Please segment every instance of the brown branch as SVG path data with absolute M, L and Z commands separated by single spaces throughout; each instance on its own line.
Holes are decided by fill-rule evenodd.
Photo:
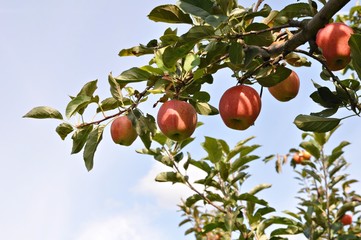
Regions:
M 288 40 L 284 44 L 280 44 L 274 47 L 271 54 L 279 54 L 283 52 L 285 56 L 286 55 L 294 50 L 298 47 L 304 44 L 310 40 L 314 39 L 319 29 L 325 26 L 324 25 L 328 23 L 330 19 L 351 0 L 329 0 L 319 12 L 309 21 L 304 26 L 301 31 L 297 33 Z

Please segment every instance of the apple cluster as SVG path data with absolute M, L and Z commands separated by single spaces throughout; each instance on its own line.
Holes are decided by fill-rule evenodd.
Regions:
M 219 111 L 221 118 L 226 126 L 232 129 L 239 130 L 244 130 L 253 125 L 260 113 L 261 109 L 261 98 L 257 91 L 250 86 L 246 85 L 237 85 L 226 90 L 222 96 L 219 103 Z M 197 125 L 197 112 L 191 104 L 180 100 L 174 99 L 166 102 L 160 107 L 157 117 L 157 122 L 160 129 L 165 136 L 175 141 L 181 141 L 186 139 L 192 135 Z M 316 38 L 316 43 L 321 51 L 327 66 L 332 71 L 337 71 L 345 68 L 351 59 L 350 57 L 351 53 L 348 41 L 353 32 L 353 29 L 342 23 L 330 23 L 318 31 Z M 111 135 L 114 142 L 121 145 L 129 146 L 136 140 L 137 134 L 130 119 L 126 116 L 120 116 L 113 120 L 111 127 Z M 286 102 L 296 97 L 299 91 L 300 85 L 300 81 L 298 76 L 293 70 L 288 77 L 275 85 L 267 88 L 271 95 L 279 101 Z M 297 165 L 310 158 L 309 152 L 301 152 L 293 155 L 293 160 Z

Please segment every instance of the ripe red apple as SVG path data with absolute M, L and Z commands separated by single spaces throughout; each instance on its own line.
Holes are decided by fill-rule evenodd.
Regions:
M 268 88 L 269 91 L 273 97 L 282 102 L 285 102 L 290 100 L 296 97 L 299 91 L 300 85 L 300 81 L 298 76 L 293 70 L 290 75 L 284 80 L 273 86 Z
M 350 36 L 354 33 L 353 29 L 346 25 L 342 23 L 330 23 L 323 28 L 318 31 L 316 38 L 316 43 L 318 47 L 322 49 L 323 56 L 325 57 L 327 65 L 330 69 L 330 70 L 335 71 L 343 69 L 351 60 L 350 55 L 351 52 L 348 43 Z
M 134 142 L 138 135 L 137 135 L 136 131 L 133 126 L 131 120 L 126 116 L 121 116 L 114 119 L 111 125 L 110 132 L 111 132 L 111 136 L 114 142 L 121 145 L 128 146 L 129 146 Z
M 350 225 L 352 222 L 352 216 L 348 214 L 344 214 L 346 215 L 343 215 L 341 219 L 341 223 L 344 225 Z
M 253 125 L 259 114 L 261 109 L 261 100 L 258 92 L 249 86 L 242 85 L 232 87 L 225 91 L 220 100 L 219 107 L 219 111 L 222 119 L 226 126 L 232 129 L 240 130 L 244 130 Z
M 184 140 L 192 135 L 196 127 L 197 123 L 197 115 L 196 111 L 192 105 L 184 101 L 178 100 L 173 99 L 164 103 L 160 108 L 158 112 L 157 118 L 157 122 L 160 129 L 163 133 L 165 135 L 169 138 L 176 141 L 180 141 Z

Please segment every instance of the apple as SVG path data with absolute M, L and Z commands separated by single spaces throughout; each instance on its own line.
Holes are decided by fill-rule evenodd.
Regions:
M 344 225 L 350 225 L 352 222 L 352 216 L 348 214 L 344 214 L 341 218 L 341 223 Z
M 261 99 L 257 91 L 251 87 L 246 85 L 239 85 L 230 88 L 224 92 L 220 100 L 219 105 L 219 109 L 220 115 L 222 119 L 226 126 L 232 129 L 240 130 L 244 130 L 248 128 L 253 125 L 259 114 L 261 109 Z
M 293 162 L 296 164 L 302 164 L 304 159 L 304 157 L 298 153 L 295 153 L 292 158 Z
M 311 156 L 312 155 L 308 152 L 304 150 L 301 151 L 302 157 L 306 160 L 310 160 Z
M 268 88 L 269 91 L 273 97 L 282 102 L 285 102 L 290 100 L 296 97 L 299 91 L 300 85 L 300 81 L 298 76 L 293 70 L 290 75 L 285 79 L 277 84 Z
M 112 123 L 110 128 L 111 136 L 113 140 L 116 144 L 118 144 L 126 146 L 130 146 L 136 139 L 138 135 L 137 134 L 136 130 L 135 130 L 131 121 L 127 116 L 121 116 L 116 118 L 115 118 Z
M 323 55 L 326 60 L 327 65 L 331 71 L 337 71 L 343 69 L 351 60 L 350 56 L 351 52 L 350 48 L 348 44 L 350 37 L 354 32 L 352 28 L 342 23 L 329 23 L 323 28 L 319 30 L 316 36 L 316 43 L 321 50 Z
M 196 111 L 192 105 L 184 101 L 174 99 L 164 103 L 160 108 L 157 115 L 157 122 L 160 129 L 164 135 L 171 139 L 176 141 L 180 141 L 184 140 L 192 135 L 197 125 L 197 115 Z

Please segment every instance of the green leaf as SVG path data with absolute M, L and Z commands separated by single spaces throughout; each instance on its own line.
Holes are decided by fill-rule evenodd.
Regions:
M 348 211 L 354 211 L 354 208 L 361 205 L 361 203 L 359 202 L 349 202 L 345 203 L 338 211 L 337 214 L 335 221 L 337 221 Z
M 208 92 L 202 91 L 200 91 L 193 94 L 193 100 L 199 102 L 206 102 L 210 101 L 210 94 Z
M 129 119 L 130 118 L 137 133 L 141 139 L 143 143 L 146 148 L 150 148 L 152 141 L 152 136 L 156 133 L 157 127 L 156 128 L 155 118 L 151 115 L 147 114 L 145 117 L 138 109 L 133 109 L 128 115 Z
M 349 43 L 351 50 L 351 54 L 352 64 L 356 71 L 359 78 L 361 79 L 361 34 L 352 34 L 350 38 L 348 43 Z
M 237 200 L 243 201 L 247 201 L 265 206 L 269 205 L 268 204 L 265 200 L 260 199 L 253 195 L 248 193 L 244 193 L 240 195 L 237 198 Z
M 215 115 L 219 114 L 219 113 L 218 109 L 214 107 L 208 103 L 204 102 L 196 102 L 194 105 L 196 112 L 202 115 Z
M 67 135 L 71 133 L 73 130 L 73 129 L 72 125 L 71 125 L 67 123 L 61 123 L 61 124 L 57 126 L 56 131 L 63 141 L 67 136 Z
M 238 169 L 242 167 L 246 164 L 257 159 L 259 159 L 259 156 L 253 155 L 245 155 L 247 156 L 242 156 L 237 159 L 232 163 L 230 172 L 233 173 L 237 171 Z
M 89 133 L 92 131 L 93 127 L 92 125 L 89 125 L 76 130 L 72 136 L 73 144 L 71 154 L 74 154 L 80 152 L 83 148 L 88 138 Z
M 253 12 L 249 13 L 245 16 L 245 20 L 249 20 L 254 18 L 257 17 L 267 17 L 270 13 L 272 9 L 271 8 L 268 4 L 264 4 L 263 8 L 256 12 Z
M 123 49 L 121 50 L 118 55 L 121 57 L 126 56 L 137 56 L 137 57 L 148 54 L 153 54 L 154 52 L 154 48 L 147 47 L 143 45 L 138 45 L 140 46 L 131 47 L 133 48 Z
M 181 36 L 180 41 L 180 45 L 188 43 L 194 43 L 194 44 L 204 39 L 214 36 L 214 28 L 210 26 L 194 26 L 186 33 Z
M 102 139 L 103 133 L 105 126 L 103 125 L 98 125 L 100 126 L 96 126 L 90 133 L 87 139 L 84 149 L 83 157 L 84 159 L 85 165 L 88 171 L 92 170 L 94 162 L 94 155 L 100 142 Z
M 196 43 L 190 42 L 189 43 L 183 44 L 179 46 L 170 46 L 165 49 L 162 58 L 163 64 L 168 68 L 173 68 L 177 61 L 187 55 L 193 48 L 195 44 Z
M 315 116 L 305 115 L 300 114 L 295 118 L 294 123 L 298 128 L 304 131 L 323 132 L 327 132 L 333 129 L 339 125 L 340 121 L 340 119 L 334 118 L 328 118 Z
M 323 101 L 328 103 L 334 106 L 335 105 L 337 105 L 342 104 L 342 100 L 337 97 L 329 88 L 325 87 L 321 87 L 317 89 L 319 95 Z
M 93 80 L 95 81 L 91 81 L 85 84 L 77 95 L 77 96 L 84 95 L 89 96 L 87 97 L 92 97 L 97 88 L 97 80 Z
M 266 189 L 270 188 L 273 185 L 269 184 L 260 184 L 258 185 L 249 191 L 249 194 L 254 195 L 263 190 Z
M 120 105 L 118 101 L 114 98 L 112 97 L 110 97 L 105 99 L 100 103 L 100 107 L 97 108 L 96 112 L 99 113 L 99 112 L 112 110 L 118 108 Z
M 269 87 L 273 86 L 282 81 L 286 79 L 292 72 L 293 71 L 289 69 L 281 65 L 280 65 L 269 74 L 266 76 L 259 77 L 257 78 L 257 82 L 261 84 L 261 85 L 265 87 Z
M 210 173 L 212 169 L 207 162 L 203 161 L 197 161 L 192 159 L 188 162 L 192 165 L 206 172 L 206 173 Z
M 163 182 L 182 183 L 184 182 L 184 178 L 183 177 L 180 173 L 174 172 L 164 172 L 160 173 L 156 176 L 155 181 L 159 182 Z
M 191 196 L 186 199 L 185 204 L 187 207 L 191 207 L 197 202 L 203 199 L 202 198 L 199 194 L 195 194 Z
M 243 45 L 238 42 L 234 41 L 233 41 L 230 46 L 229 51 L 229 58 L 231 63 L 237 66 L 242 64 L 244 60 L 244 54 Z
M 90 96 L 84 95 L 79 95 L 71 100 L 68 104 L 66 108 L 66 114 L 67 118 L 69 118 L 80 110 L 82 109 L 90 103 L 92 99 Z
M 317 159 L 320 157 L 320 151 L 318 147 L 316 146 L 311 142 L 303 142 L 299 145 L 308 152 Z
M 294 4 L 290 4 L 288 5 L 279 12 L 274 21 L 275 21 L 275 25 L 280 25 L 285 24 L 290 20 L 294 18 L 310 17 L 313 15 L 309 5 L 308 3 L 296 3 Z
M 24 115 L 23 118 L 27 118 L 44 119 L 49 119 L 47 118 L 54 119 L 58 119 L 62 120 L 63 118 L 62 114 L 57 110 L 51 107 L 45 106 L 40 106 L 34 108 Z
M 249 45 L 264 46 L 268 46 L 273 43 L 273 36 L 270 30 L 266 32 L 258 34 L 252 34 L 244 37 L 244 39 L 245 43 Z M 247 32 L 258 31 L 266 29 L 270 28 L 269 27 L 268 25 L 261 23 L 252 23 L 247 27 L 245 31 Z
M 184 13 L 180 10 L 178 6 L 169 4 L 165 5 L 158 6 L 152 10 L 148 16 L 149 18 L 150 19 L 156 22 L 175 23 L 184 23 L 193 24 L 192 20 L 189 15 Z
M 315 113 L 311 113 L 310 115 L 314 116 L 325 117 L 329 117 L 335 114 L 335 112 L 336 114 L 339 108 L 335 107 L 337 108 L 331 108 L 325 109 L 319 112 Z
M 222 148 L 223 150 L 222 145 L 217 139 L 205 136 L 205 142 L 203 143 L 202 144 L 203 149 L 208 153 L 207 160 L 208 158 L 211 162 L 216 163 L 222 159 L 223 155 Z
M 193 0 L 181 0 L 178 2 L 178 6 L 185 12 L 191 14 L 195 16 L 201 17 L 203 19 L 207 18 L 211 14 L 214 3 L 210 0 L 195 1 Z
M 114 79 L 120 84 L 134 82 L 146 81 L 153 75 L 148 72 L 139 68 L 135 67 L 132 68 L 127 70 L 123 72 L 118 76 Z
M 115 100 L 116 99 L 118 102 L 122 102 L 123 100 L 123 96 L 121 90 L 125 85 L 123 82 L 122 87 L 114 78 L 111 73 L 110 73 L 108 77 L 108 81 L 110 86 L 110 90 L 111 94 Z
M 190 71 L 200 64 L 200 60 L 199 56 L 193 53 L 188 53 L 186 57 L 183 65 L 183 69 L 186 71 Z
M 317 172 L 307 169 L 303 169 L 303 172 L 307 173 L 309 175 L 315 180 L 317 180 L 320 184 L 321 182 L 322 181 L 320 176 Z

